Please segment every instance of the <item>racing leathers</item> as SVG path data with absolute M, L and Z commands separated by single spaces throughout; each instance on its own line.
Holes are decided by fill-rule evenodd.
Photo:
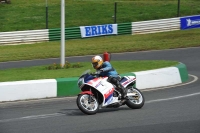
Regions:
M 96 70 L 99 71 L 100 71 L 99 76 L 105 77 L 106 75 L 108 78 L 108 82 L 109 82 L 115 85 L 116 87 L 115 89 L 121 93 L 122 95 L 123 100 L 126 96 L 126 92 L 127 94 L 126 90 L 120 82 L 120 78 L 121 79 L 119 75 L 115 69 L 114 69 L 110 63 L 111 62 L 106 61 L 104 62 L 103 62 L 102 66 L 98 69 Z

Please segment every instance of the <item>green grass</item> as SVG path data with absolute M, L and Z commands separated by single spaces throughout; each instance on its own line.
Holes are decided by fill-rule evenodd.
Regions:
M 167 32 L 132 36 L 133 35 L 109 36 L 85 39 L 69 40 L 66 41 L 65 51 L 66 57 L 71 56 L 101 54 L 105 51 L 112 53 L 131 52 L 138 51 L 171 49 L 176 48 L 195 47 L 200 46 L 199 39 L 200 33 L 200 29 L 193 29 L 191 30 Z M 37 0 L 17 0 L 12 2 L 12 4 L 0 4 L 0 32 L 11 31 L 33 30 L 40 29 L 45 29 L 46 26 L 45 21 L 45 1 Z M 177 0 L 153 0 L 155 1 L 147 0 L 123 0 L 117 3 L 117 23 L 121 23 L 168 18 L 172 18 L 177 16 Z M 65 6 L 66 4 L 66 27 L 71 27 L 89 25 L 96 25 L 100 24 L 113 23 L 114 21 L 112 17 L 114 14 L 114 4 L 115 0 L 67 0 Z M 0 62 L 37 59 L 54 58 L 60 58 L 60 41 L 56 42 L 44 42 L 35 44 L 19 45 L 0 45 Z M 77 77 L 86 69 L 91 68 L 91 64 L 88 62 L 83 64 L 84 67 L 76 68 L 53 70 L 46 70 L 44 66 L 24 68 L 0 70 L 0 82 L 7 81 L 24 80 L 57 78 L 66 77 Z M 141 61 L 119 62 L 112 61 L 113 66 L 115 67 L 120 74 L 130 72 L 146 70 L 172 66 L 177 64 L 177 62 L 167 61 Z M 49 22 L 49 28 L 60 28 L 60 1 L 56 0 L 48 0 Z M 196 15 L 200 13 L 200 0 L 181 0 L 180 16 Z
M 46 29 L 46 1 L 36 0 L 12 0 L 12 4 L 0 4 L 0 32 L 9 31 L 34 30 L 35 29 Z M 87 25 L 96 25 L 101 24 L 114 23 L 114 19 L 112 17 L 114 14 L 114 3 L 117 0 L 65 0 L 65 9 L 66 27 L 82 26 Z M 137 21 L 152 20 L 166 18 L 170 18 L 177 17 L 177 0 L 122 0 L 119 2 L 117 2 L 117 23 L 133 22 Z M 48 0 L 48 8 L 49 28 L 60 28 L 61 10 L 61 1 L 57 0 Z M 200 0 L 181 0 L 180 11 L 180 16 L 196 15 L 200 13 Z
M 73 56 L 81 56 L 86 55 L 101 54 L 105 51 L 111 53 L 132 52 L 136 51 L 155 50 L 169 49 L 178 48 L 193 47 L 200 46 L 200 29 L 191 29 L 193 30 L 175 31 L 167 32 L 150 34 L 138 35 L 126 35 L 114 36 L 100 37 L 87 39 L 67 40 L 65 47 L 65 52 L 66 57 Z M 37 59 L 52 58 L 60 58 L 60 41 L 56 42 L 46 42 L 34 44 L 20 45 L 10 45 L 0 46 L 0 62 L 10 61 L 25 60 Z
M 86 70 L 91 69 L 91 72 L 95 72 L 94 71 L 90 62 L 81 62 L 83 63 L 79 63 L 84 66 L 83 67 L 77 68 L 62 69 L 54 70 L 47 70 L 46 67 L 48 66 L 41 66 L 22 68 L 12 69 L 0 70 L 0 76 L 1 74 L 0 82 L 9 81 L 31 80 L 38 79 L 50 79 L 66 77 L 78 77 Z M 174 61 L 168 61 L 160 60 L 162 61 L 155 60 L 157 61 L 111 61 L 111 62 L 113 66 L 118 72 L 120 74 L 131 72 L 141 71 L 153 69 L 161 68 L 165 67 L 174 66 L 178 64 L 178 62 Z

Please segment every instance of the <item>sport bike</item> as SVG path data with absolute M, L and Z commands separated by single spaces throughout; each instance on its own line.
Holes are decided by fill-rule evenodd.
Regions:
M 78 80 L 78 87 L 80 88 L 81 92 L 78 96 L 76 102 L 79 109 L 84 113 L 90 115 L 96 114 L 98 112 L 99 108 L 117 108 L 123 105 L 127 105 L 129 108 L 134 109 L 139 109 L 143 107 L 145 100 L 143 95 L 140 90 L 134 87 L 134 85 L 136 81 L 136 77 L 134 76 L 123 76 L 120 81 L 121 83 L 127 91 L 127 96 L 125 100 L 123 99 L 122 101 L 121 96 L 122 96 L 120 92 L 115 89 L 116 86 L 107 81 L 108 77 L 98 77 L 99 73 L 88 73 L 91 71 L 87 71 L 82 74 Z

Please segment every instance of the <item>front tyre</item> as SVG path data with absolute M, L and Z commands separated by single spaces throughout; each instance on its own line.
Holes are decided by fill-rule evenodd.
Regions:
M 140 91 L 139 89 L 138 91 L 138 89 L 131 86 L 130 85 L 127 89 L 127 94 L 135 94 L 132 96 L 128 96 L 128 100 L 126 101 L 126 105 L 130 108 L 135 109 L 139 109 L 143 107 L 145 100 L 143 95 Z
M 76 102 L 79 109 L 84 113 L 90 115 L 96 114 L 99 108 L 99 104 L 97 100 L 94 96 L 87 94 L 80 94 L 79 96 L 78 94 L 77 100 Z M 89 97 L 91 98 L 90 102 L 91 101 L 89 104 Z

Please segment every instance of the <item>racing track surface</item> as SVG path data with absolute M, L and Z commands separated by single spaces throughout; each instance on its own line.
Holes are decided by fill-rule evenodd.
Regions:
M 115 109 L 102 109 L 95 115 L 88 116 L 79 111 L 76 105 L 75 97 L 67 98 L 60 98 L 39 100 L 4 103 L 0 103 L 0 133 L 94 133 L 134 133 L 136 132 L 145 133 L 199 133 L 200 131 L 200 81 L 196 78 L 200 76 L 200 59 L 199 61 L 200 53 L 200 47 L 194 47 L 196 48 L 180 49 L 157 51 L 141 52 L 117 54 L 112 54 L 112 60 L 176 60 L 186 64 L 189 74 L 197 76 L 190 76 L 190 81 L 196 81 L 186 85 L 151 91 L 143 91 L 146 101 L 146 103 L 142 109 L 132 110 L 125 106 Z M 49 59 L 45 60 L 39 60 L 19 62 L 0 63 L 1 69 L 11 67 L 18 67 L 41 64 L 50 63 L 57 61 L 59 62 L 59 59 Z M 91 56 L 87 56 L 85 57 L 66 58 L 69 62 L 90 61 Z M 153 79 L 149 79 L 150 83 Z

